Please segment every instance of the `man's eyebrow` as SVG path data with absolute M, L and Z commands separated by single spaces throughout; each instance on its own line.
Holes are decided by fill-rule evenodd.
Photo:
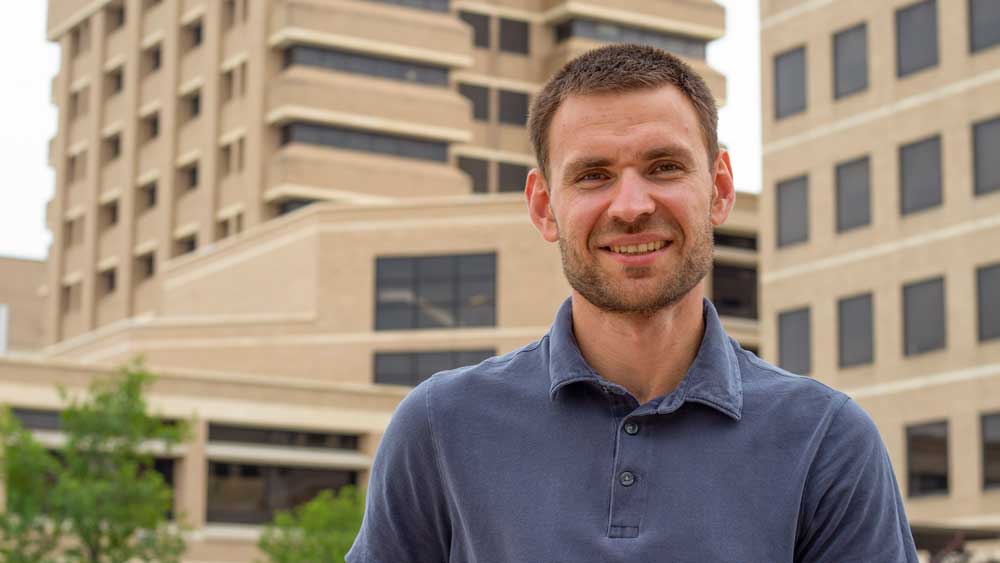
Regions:
M 599 168 L 609 166 L 612 162 L 611 160 L 603 157 L 583 157 L 569 162 L 565 168 L 565 176 L 571 176 L 580 171 L 592 168 Z
M 642 154 L 642 160 L 649 161 L 664 158 L 678 158 L 684 160 L 691 160 L 693 156 L 690 150 L 685 147 L 678 145 L 669 145 L 651 149 Z

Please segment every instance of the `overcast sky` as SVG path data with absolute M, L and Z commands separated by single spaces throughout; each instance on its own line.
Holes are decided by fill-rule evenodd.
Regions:
M 0 188 L 0 256 L 45 258 L 50 238 L 44 223 L 45 206 L 53 191 L 54 175 L 47 163 L 48 142 L 56 130 L 57 114 L 50 100 L 50 82 L 58 67 L 59 49 L 45 40 L 46 1 L 29 0 L 11 3 L 4 18 L 0 18 L 0 66 L 7 77 L 0 93 L 0 162 L 2 169 Z M 719 138 L 730 148 L 737 187 L 742 190 L 760 191 L 761 176 L 758 0 L 716 0 L 727 7 L 727 36 L 709 46 L 708 62 L 728 78 L 728 105 L 721 110 Z

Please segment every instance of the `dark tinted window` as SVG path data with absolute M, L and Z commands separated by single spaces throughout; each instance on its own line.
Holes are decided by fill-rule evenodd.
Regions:
M 942 205 L 942 186 L 941 143 L 939 135 L 903 146 L 899 149 L 900 166 L 900 212 L 905 215 Z
M 810 325 L 810 311 L 808 307 L 779 313 L 778 318 L 779 344 L 779 365 L 784 369 L 794 373 L 807 374 L 811 372 Z
M 904 324 L 904 354 L 909 356 L 944 348 L 946 344 L 946 325 L 944 283 L 942 277 L 904 285 L 903 292 Z
M 380 352 L 375 354 L 374 363 L 374 382 L 380 384 L 389 384 L 415 386 L 437 372 L 464 366 L 477 364 L 483 360 L 495 355 L 495 350 L 487 349 L 479 350 L 411 352 Z
M 873 314 L 873 301 L 871 293 L 838 300 L 838 365 L 842 368 L 872 363 L 874 351 Z
M 778 55 L 774 59 L 774 80 L 775 114 L 778 119 L 804 111 L 806 107 L 806 67 L 805 48 L 801 47 Z
M 368 0 L 371 1 L 390 4 L 432 11 L 443 12 L 449 11 L 449 0 Z
M 838 164 L 835 171 L 836 177 L 836 223 L 838 232 L 842 232 L 867 225 L 871 223 L 870 206 L 870 160 L 867 156 L 858 159 Z
M 984 488 L 993 488 L 1000 487 L 1000 414 L 985 415 L 981 418 L 983 469 Z
M 1000 44 L 1000 0 L 969 0 L 970 42 L 970 51 L 974 52 Z
M 406 257 L 381 257 L 376 259 L 376 330 L 447 328 L 466 326 L 495 326 L 496 254 L 485 254 Z
M 926 68 L 938 65 L 937 11 L 936 0 L 925 0 L 900 9 L 896 11 L 896 24 L 897 76 L 902 77 Z
M 291 467 L 282 467 L 209 461 L 208 466 L 207 503 L 206 521 L 214 523 L 259 524 L 270 522 L 277 511 L 288 510 L 307 502 L 326 489 L 339 490 L 343 485 L 357 485 L 357 473 L 353 471 Z
M 948 454 L 948 425 L 945 421 L 906 427 L 908 491 L 910 497 L 932 494 L 947 494 L 949 489 Z
M 232 442 L 265 445 L 274 445 L 300 447 L 356 450 L 358 446 L 358 439 L 357 435 L 301 431 L 297 430 L 212 424 L 209 425 L 209 441 Z
M 479 159 L 464 157 L 458 157 L 458 167 L 464 172 L 470 176 L 474 193 L 486 193 L 488 190 L 488 161 Z
M 652 46 L 686 57 L 705 60 L 706 56 L 706 47 L 707 43 L 704 39 L 675 34 L 666 33 L 606 22 L 601 22 L 589 20 L 569 20 L 556 25 L 555 30 L 556 43 L 565 41 L 573 37 L 580 37 L 614 43 L 631 43 Z
M 806 176 L 802 176 L 781 182 L 776 186 L 777 234 L 777 245 L 780 247 L 807 241 L 809 236 L 808 203 L 808 180 Z
M 975 124 L 973 128 L 975 191 L 977 195 L 1000 191 L 1000 116 L 993 119 Z M 996 3 L 1000 6 L 1000 0 Z
M 498 189 L 502 192 L 522 192 L 525 188 L 525 183 L 529 168 L 523 165 L 506 163 L 502 162 L 498 164 L 499 170 L 499 178 Z
M 374 76 L 396 80 L 443 86 L 448 84 L 448 72 L 446 68 L 431 65 L 401 61 L 346 51 L 308 46 L 295 46 L 285 50 L 285 66 L 298 65 L 314 66 L 352 73 Z
M 720 315 L 753 319 L 757 319 L 757 271 L 755 267 L 722 264 L 716 263 L 713 268 L 711 293 L 713 302 Z
M 476 13 L 464 11 L 460 11 L 459 14 L 460 19 L 469 24 L 473 32 L 473 44 L 475 47 L 490 48 L 490 17 L 485 14 Z
M 344 149 L 417 159 L 439 161 L 443 162 L 447 160 L 447 144 L 442 142 L 398 136 L 326 125 L 319 125 L 307 123 L 291 123 L 282 128 L 282 143 L 301 143 L 327 146 Z
M 979 341 L 985 341 L 1000 338 L 1000 263 L 977 269 L 978 334 Z
M 276 204 L 277 215 L 281 216 L 316 203 L 317 200 L 309 199 L 294 198 L 292 199 L 286 199 L 282 200 Z
M 473 118 L 480 121 L 489 121 L 489 90 L 485 87 L 461 83 L 458 86 L 458 92 L 471 101 Z
M 61 430 L 61 416 L 59 411 L 22 408 L 11 408 L 12 415 L 16 418 L 23 428 L 31 430 Z
M 522 126 L 526 125 L 528 116 L 528 95 L 525 93 L 499 90 L 498 94 L 499 114 L 499 121 L 503 123 Z
M 753 235 L 742 235 L 731 233 L 723 233 L 716 231 L 714 234 L 714 242 L 716 246 L 728 247 L 749 250 L 757 250 L 757 238 Z
M 500 30 L 499 47 L 501 51 L 523 54 L 528 54 L 530 49 L 529 28 L 528 22 L 503 18 L 499 18 Z
M 835 34 L 833 39 L 834 53 L 834 96 L 838 98 L 866 89 L 868 84 L 867 47 L 867 24 L 861 24 L 851 28 Z

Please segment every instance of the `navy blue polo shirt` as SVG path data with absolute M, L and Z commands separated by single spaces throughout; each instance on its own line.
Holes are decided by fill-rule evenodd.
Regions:
M 439 373 L 415 388 L 399 406 L 381 442 L 371 471 L 364 524 L 346 561 L 353 563 L 516 562 L 520 563 L 595 562 L 875 563 L 918 562 L 891 464 L 875 424 L 853 400 L 813 379 L 792 375 L 762 361 L 726 335 L 711 303 L 704 304 L 705 333 L 697 357 L 676 390 L 641 405 L 629 392 L 599 376 L 583 359 L 573 334 L 571 302 L 565 302 L 548 334 L 526 347 L 474 366 Z

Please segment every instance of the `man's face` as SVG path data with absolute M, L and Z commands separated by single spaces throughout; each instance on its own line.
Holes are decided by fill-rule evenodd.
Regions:
M 535 221 L 548 240 L 558 239 L 564 271 L 571 286 L 588 301 L 607 312 L 648 315 L 677 302 L 697 286 L 712 266 L 712 228 L 723 221 L 730 208 L 732 183 L 726 154 L 710 165 L 695 110 L 688 99 L 676 88 L 669 86 L 641 91 L 568 97 L 556 112 L 549 131 L 550 177 L 547 183 L 537 175 L 535 180 L 547 184 L 548 228 Z M 720 173 L 728 180 L 729 201 L 718 202 Z

